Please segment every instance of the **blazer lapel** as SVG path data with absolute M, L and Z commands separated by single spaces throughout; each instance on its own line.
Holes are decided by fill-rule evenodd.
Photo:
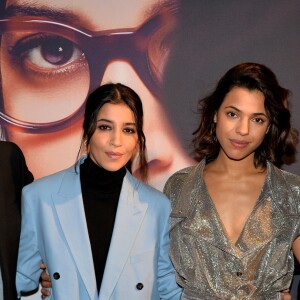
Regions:
M 93 260 L 91 251 L 89 238 L 82 199 L 80 180 L 79 172 L 75 173 L 74 166 L 67 170 L 63 178 L 60 190 L 57 194 L 52 195 L 53 202 L 57 213 L 58 219 L 71 253 L 73 257 L 83 281 L 89 294 L 92 299 L 97 299 L 97 293 L 96 280 L 95 278 Z
M 138 181 L 130 175 L 127 170 L 127 173 L 124 179 L 119 201 L 115 223 L 112 237 L 108 256 L 107 258 L 105 270 L 100 291 L 99 299 L 110 299 L 112 293 L 117 283 L 126 262 L 130 254 L 130 251 L 135 240 L 143 219 L 145 215 L 148 205 L 139 201 L 139 195 L 137 189 Z

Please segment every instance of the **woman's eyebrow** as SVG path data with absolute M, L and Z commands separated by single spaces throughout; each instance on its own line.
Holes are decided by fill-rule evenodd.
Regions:
M 229 105 L 224 108 L 229 109 L 230 109 L 230 108 L 235 110 L 239 112 L 241 111 L 241 110 L 234 106 L 230 105 Z
M 113 123 L 111 120 L 103 118 L 99 119 L 98 118 L 97 122 L 104 122 Z
M 102 118 L 103 119 L 99 119 L 98 118 L 97 123 L 100 122 L 114 123 L 113 121 L 108 119 Z M 125 122 L 124 125 L 127 126 L 131 126 L 129 125 L 136 126 L 136 123 L 134 122 Z
M 257 112 L 252 114 L 254 115 L 252 116 L 262 116 L 262 115 L 266 117 L 268 116 L 263 112 Z M 239 112 L 241 112 L 241 110 L 234 106 L 229 105 L 229 106 L 224 107 L 227 109 L 230 108 L 235 110 Z
M 80 21 L 78 16 L 71 11 L 67 10 L 61 8 L 57 9 L 51 7 L 43 6 L 39 6 L 35 3 L 31 4 L 28 2 L 24 4 L 16 4 L 8 5 L 5 10 L 3 18 L 7 18 L 17 16 L 45 17 L 45 19 L 66 23 L 77 23 Z M 167 9 L 171 11 L 178 9 L 178 1 L 170 0 L 165 0 L 161 2 L 153 4 L 148 10 L 144 12 L 145 16 L 152 16 L 157 13 L 163 9 Z
M 7 18 L 15 16 L 33 16 L 44 17 L 51 20 L 67 22 L 75 22 L 79 20 L 79 18 L 74 14 L 70 11 L 62 9 L 46 8 L 45 7 L 31 6 L 26 4 L 24 5 L 14 4 L 16 5 L 11 5 L 6 8 L 5 11 L 4 17 Z

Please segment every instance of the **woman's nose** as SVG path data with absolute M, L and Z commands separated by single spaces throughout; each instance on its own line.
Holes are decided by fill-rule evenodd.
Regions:
M 110 138 L 110 144 L 116 147 L 118 147 L 122 145 L 122 138 L 120 130 L 113 130 Z
M 238 133 L 242 135 L 247 135 L 249 132 L 249 123 L 248 119 L 244 118 L 240 120 L 239 119 L 238 125 L 236 130 L 237 132 Z

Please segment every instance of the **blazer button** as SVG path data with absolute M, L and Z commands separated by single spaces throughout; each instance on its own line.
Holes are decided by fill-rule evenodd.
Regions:
M 57 280 L 60 278 L 60 274 L 57 272 L 56 271 L 53 275 L 53 277 L 56 281 Z
M 136 286 L 136 287 L 138 290 L 142 290 L 144 286 L 142 283 L 138 283 Z

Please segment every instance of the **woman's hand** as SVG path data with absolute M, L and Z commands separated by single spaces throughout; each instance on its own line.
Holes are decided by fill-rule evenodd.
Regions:
M 283 290 L 281 293 L 281 299 L 284 300 L 290 300 L 292 299 L 290 293 L 289 289 L 285 289 L 287 290 Z
M 42 288 L 41 291 L 42 295 L 41 298 L 44 299 L 47 297 L 49 297 L 51 294 L 48 288 L 51 288 L 52 286 L 50 276 L 48 275 L 46 271 L 46 267 L 44 263 L 41 263 L 40 267 L 43 271 L 40 279 Z

